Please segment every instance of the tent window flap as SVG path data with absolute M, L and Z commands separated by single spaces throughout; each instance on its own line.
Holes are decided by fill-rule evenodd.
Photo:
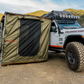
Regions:
M 25 19 L 21 19 L 20 22 L 20 30 L 19 43 L 19 55 L 22 56 L 33 56 L 37 55 L 37 54 L 39 51 L 40 40 L 41 30 L 41 22 L 38 20 Z

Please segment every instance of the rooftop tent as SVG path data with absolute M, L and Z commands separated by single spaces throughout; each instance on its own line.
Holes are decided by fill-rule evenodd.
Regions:
M 51 20 L 50 19 L 46 19 L 41 17 L 37 17 L 24 15 L 11 13 L 5 13 L 5 16 L 2 22 L 3 23 L 1 24 L 5 26 L 2 26 L 2 36 L 1 44 L 2 48 L 1 57 L 2 63 L 0 64 L 4 65 L 17 63 L 21 63 L 34 62 L 43 61 L 47 60 L 48 56 L 48 52 L 49 40 L 49 36 L 51 24 Z

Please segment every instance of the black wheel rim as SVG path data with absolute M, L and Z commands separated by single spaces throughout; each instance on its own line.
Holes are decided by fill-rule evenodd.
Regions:
M 68 60 L 70 64 L 75 64 L 76 58 L 75 60 L 75 55 L 71 49 L 68 53 Z

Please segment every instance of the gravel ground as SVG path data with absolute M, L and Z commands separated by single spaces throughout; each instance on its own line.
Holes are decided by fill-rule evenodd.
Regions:
M 49 57 L 48 61 L 44 62 L 37 63 L 21 64 L 14 65 L 2 66 L 0 69 L 0 84 L 84 84 L 84 72 L 74 72 L 68 68 L 68 67 L 65 60 L 65 55 L 64 53 L 60 53 L 56 54 L 55 52 L 50 52 L 49 50 Z

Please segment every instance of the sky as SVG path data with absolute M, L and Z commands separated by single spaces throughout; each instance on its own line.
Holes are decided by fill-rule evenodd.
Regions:
M 84 0 L 0 0 L 0 13 L 3 13 L 4 15 L 4 12 L 10 12 L 23 14 L 33 12 L 39 10 L 49 11 L 49 12 L 53 10 L 57 10 L 61 11 L 65 9 L 72 8 L 77 9 L 75 10 L 83 9 L 84 11 Z

